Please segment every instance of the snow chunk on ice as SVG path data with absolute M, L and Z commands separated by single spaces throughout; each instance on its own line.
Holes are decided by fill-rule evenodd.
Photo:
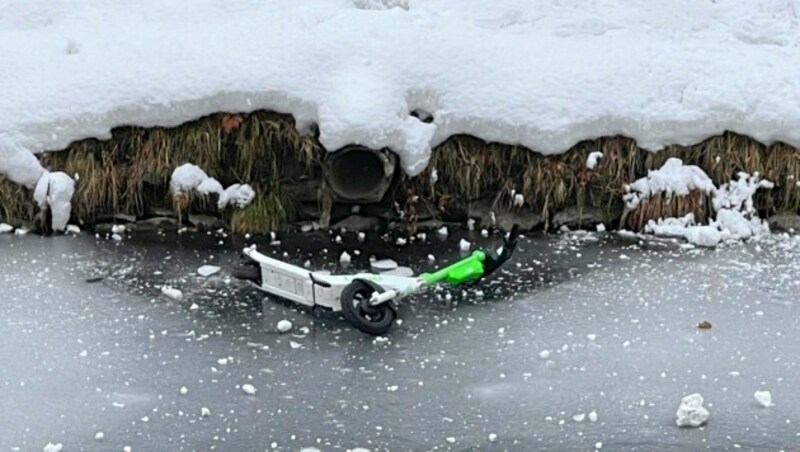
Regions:
M 350 255 L 350 254 L 345 251 L 343 251 L 339 259 L 340 263 L 345 264 L 350 263 L 352 259 Z
M 94 438 L 96 441 L 100 441 L 104 439 L 105 435 L 104 436 L 104 432 L 100 431 L 95 434 Z
M 277 325 L 277 328 L 280 333 L 285 333 L 292 329 L 293 323 L 288 320 L 284 319 L 284 320 L 279 321 Z
M 163 285 L 161 289 L 162 294 L 174 300 L 178 300 L 179 301 L 183 299 L 183 294 L 180 290 L 167 285 Z
M 449 231 L 448 232 L 448 228 L 445 226 L 443 226 L 437 230 L 437 233 L 441 236 L 447 236 Z
M 124 225 L 116 225 L 116 224 L 112 226 L 111 232 L 114 234 L 123 234 L 126 230 L 126 226 Z
M 210 417 L 211 415 L 210 409 L 206 407 L 201 407 L 201 417 Z
M 598 415 L 596 411 L 594 410 L 588 414 L 588 415 L 590 422 L 597 422 L 598 420 Z
M 539 357 L 542 359 L 547 359 L 551 356 L 551 352 L 548 350 L 544 350 L 539 353 Z
M 768 391 L 755 391 L 754 398 L 761 406 L 766 407 L 770 407 L 774 405 L 772 399 L 771 393 Z
M 220 271 L 222 269 L 218 266 L 210 265 L 204 265 L 200 267 L 199 267 L 197 271 L 198 274 L 203 277 L 207 277 L 212 275 Z
M 60 452 L 63 448 L 63 444 L 61 443 L 55 443 L 57 444 L 52 443 L 48 443 L 43 449 L 43 452 Z
M 241 388 L 244 393 L 248 395 L 254 395 L 257 391 L 255 387 L 251 384 L 243 384 Z
M 187 395 L 188 393 L 188 388 L 187 388 L 184 386 L 183 386 L 179 389 L 179 393 L 182 395 Z
M 704 399 L 700 394 L 696 393 L 683 397 L 681 404 L 676 413 L 676 425 L 680 427 L 698 427 L 704 424 L 709 419 L 709 412 L 703 407 Z
M 461 251 L 469 251 L 471 244 L 470 242 L 464 239 L 461 239 L 460 243 L 459 241 L 459 247 Z
M 586 164 L 585 164 L 587 169 L 593 170 L 597 167 L 598 161 L 602 158 L 604 154 L 599 151 L 592 151 L 588 156 L 586 160 Z
M 5 233 L 9 233 L 13 231 L 14 229 L 14 227 L 6 223 L 0 223 L 0 234 Z
M 67 224 L 66 231 L 67 233 L 76 234 L 80 234 L 81 230 L 77 225 L 69 224 L 68 226 Z
M 375 272 L 384 272 L 394 270 L 398 268 L 398 263 L 391 259 L 384 259 L 380 260 L 375 260 L 370 263 L 371 270 Z

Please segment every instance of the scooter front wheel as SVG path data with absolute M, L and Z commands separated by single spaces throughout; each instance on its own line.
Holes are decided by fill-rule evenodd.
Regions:
M 343 289 L 340 300 L 344 317 L 354 326 L 361 331 L 368 334 L 377 335 L 385 334 L 391 327 L 397 315 L 394 308 L 387 303 L 383 303 L 372 307 L 369 303 L 372 294 L 376 289 L 364 282 L 356 280 L 352 282 Z

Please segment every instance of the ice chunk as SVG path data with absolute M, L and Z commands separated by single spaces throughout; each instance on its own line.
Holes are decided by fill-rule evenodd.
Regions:
M 383 259 L 381 260 L 377 260 L 370 262 L 370 267 L 372 271 L 377 272 L 383 272 L 393 270 L 398 267 L 398 263 L 391 259 Z
M 696 393 L 684 396 L 676 413 L 676 425 L 680 427 L 698 427 L 704 424 L 709 419 L 709 412 L 703 407 L 704 399 L 699 393 Z
M 588 156 L 586 160 L 586 164 L 585 165 L 587 169 L 593 170 L 597 167 L 598 161 L 602 158 L 604 154 L 599 151 L 592 151 Z
M 291 321 L 285 319 L 280 321 L 279 321 L 277 325 L 277 328 L 280 333 L 285 333 L 289 331 L 292 327 L 293 325 Z
M 241 388 L 244 393 L 248 395 L 254 395 L 257 391 L 255 387 L 251 384 L 243 384 Z
M 183 293 L 178 289 L 172 287 L 168 285 L 164 285 L 161 289 L 162 294 L 174 300 L 178 300 L 179 301 L 183 299 Z
M 199 267 L 197 271 L 198 274 L 203 277 L 207 277 L 212 275 L 220 271 L 222 269 L 218 266 L 210 265 L 204 265 L 200 267 Z
M 768 391 L 755 391 L 754 398 L 761 406 L 766 407 L 770 407 L 774 405 L 772 399 L 771 393 Z

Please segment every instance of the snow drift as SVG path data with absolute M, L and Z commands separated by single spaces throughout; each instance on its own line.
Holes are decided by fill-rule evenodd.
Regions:
M 500 0 L 492 2 L 459 2 L 448 0 L 307 0 L 302 2 L 233 0 L 194 0 L 119 2 L 92 0 L 62 3 L 39 0 L 7 0 L 0 2 L 0 172 L 32 188 L 43 170 L 28 153 L 65 147 L 72 141 L 86 137 L 109 138 L 111 128 L 121 125 L 172 126 L 219 111 L 246 112 L 262 109 L 293 114 L 301 131 L 318 124 L 321 143 L 331 151 L 352 144 L 395 150 L 406 172 L 413 175 L 425 169 L 431 149 L 451 135 L 465 133 L 490 141 L 522 145 L 546 154 L 562 152 L 583 139 L 620 134 L 635 138 L 642 147 L 656 150 L 668 144 L 692 144 L 729 129 L 767 143 L 779 140 L 800 146 L 800 129 L 789 126 L 800 121 L 800 80 L 794 74 L 800 60 L 798 18 L 799 0 L 699 1 L 601 0 L 577 3 L 536 0 Z

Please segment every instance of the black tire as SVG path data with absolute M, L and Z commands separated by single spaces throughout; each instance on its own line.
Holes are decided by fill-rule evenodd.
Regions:
M 387 302 L 376 306 L 369 306 L 368 301 L 373 293 L 376 289 L 364 282 L 356 280 L 352 282 L 343 289 L 341 297 L 342 312 L 345 318 L 354 326 L 362 332 L 373 335 L 382 335 L 389 331 L 392 326 L 397 315 L 394 309 Z
M 250 281 L 260 286 L 262 282 L 261 266 L 257 262 L 250 260 L 243 261 L 237 266 L 232 269 L 231 274 L 234 278 L 247 281 Z

